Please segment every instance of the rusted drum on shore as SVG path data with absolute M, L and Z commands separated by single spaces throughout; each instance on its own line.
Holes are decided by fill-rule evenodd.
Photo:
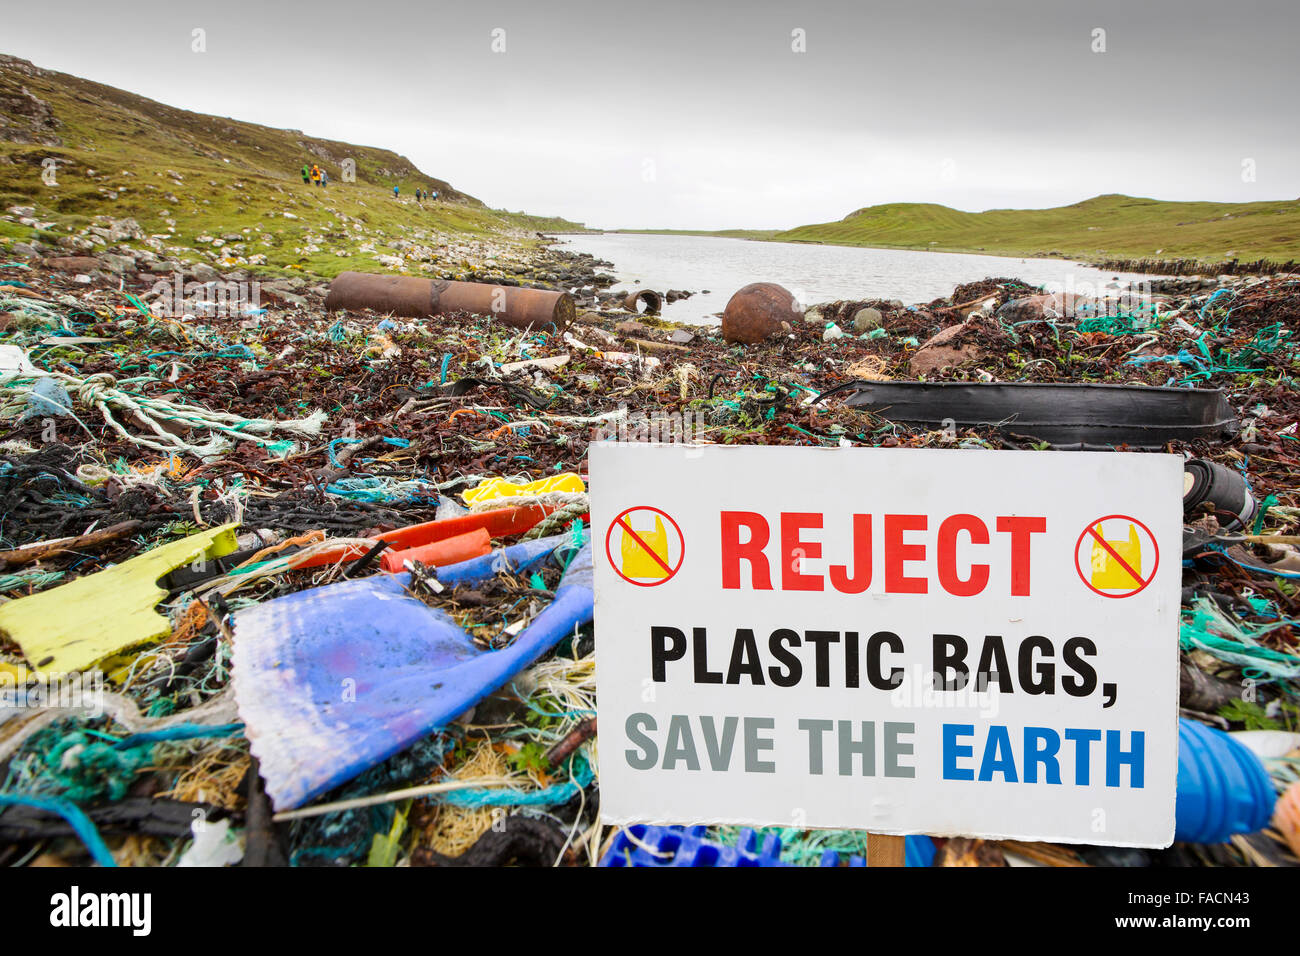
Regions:
M 422 278 L 344 271 L 331 282 L 325 304 L 326 311 L 370 309 L 382 313 L 408 317 L 426 317 L 435 313 L 432 282 Z
M 747 285 L 736 292 L 726 304 L 722 322 L 722 335 L 727 342 L 751 344 L 759 342 L 791 331 L 795 317 L 799 314 L 793 295 L 783 287 L 774 283 L 762 282 Z
M 481 283 L 471 283 L 440 280 L 433 283 L 435 312 L 440 313 L 464 311 L 488 316 L 517 328 L 562 333 L 574 320 L 576 313 L 573 297 L 567 293 Z
M 327 311 L 369 309 L 383 313 L 416 318 L 455 312 L 467 312 L 484 315 L 516 328 L 562 332 L 574 321 L 575 309 L 572 297 L 566 293 L 481 283 L 472 283 L 346 271 L 339 274 L 331 283 L 325 304 Z
M 623 305 L 625 309 L 634 313 L 641 313 L 647 315 L 658 315 L 662 309 L 662 298 L 658 293 L 648 289 L 630 292 L 624 300 Z M 643 303 L 645 307 L 643 311 L 639 306 Z

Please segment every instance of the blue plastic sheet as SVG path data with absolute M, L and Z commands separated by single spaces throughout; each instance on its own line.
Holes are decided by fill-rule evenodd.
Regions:
M 445 612 L 429 607 L 404 591 L 410 575 L 379 575 L 295 593 L 235 614 L 234 683 L 241 718 L 276 810 L 298 807 L 395 753 L 468 710 L 593 617 L 592 546 L 585 540 L 565 570 L 553 600 L 507 648 L 484 652 Z M 558 550 L 574 546 L 571 535 L 559 535 L 516 545 L 464 563 L 439 569 L 438 580 L 447 586 L 481 580 L 502 569 L 525 572 Z

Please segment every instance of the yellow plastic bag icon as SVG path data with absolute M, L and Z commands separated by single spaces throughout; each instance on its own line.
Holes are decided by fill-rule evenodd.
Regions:
M 1142 553 L 1141 542 L 1136 527 L 1130 522 L 1128 540 L 1106 540 L 1105 544 L 1116 553 L 1111 554 L 1100 540 L 1094 539 L 1091 555 L 1091 582 L 1093 587 L 1103 590 L 1129 590 L 1143 586 Z M 1099 538 L 1103 532 L 1100 522 L 1093 528 Z M 1116 554 L 1122 561 L 1116 560 Z
M 663 579 L 669 576 L 669 569 L 667 534 L 662 519 L 656 514 L 654 531 L 637 530 L 635 537 L 624 529 L 621 544 L 622 569 L 625 576 L 631 578 Z
M 464 501 L 471 506 L 486 501 L 502 498 L 533 496 L 551 492 L 581 493 L 587 490 L 580 476 L 575 473 L 564 473 L 520 485 L 501 478 L 493 478 L 463 493 Z

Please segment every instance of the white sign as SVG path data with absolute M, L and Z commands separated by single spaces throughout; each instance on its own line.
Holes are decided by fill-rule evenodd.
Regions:
M 1179 456 L 1159 454 L 655 445 L 603 442 L 590 446 L 592 529 L 595 553 L 601 815 L 605 822 L 770 825 L 1166 847 L 1174 834 L 1183 468 Z

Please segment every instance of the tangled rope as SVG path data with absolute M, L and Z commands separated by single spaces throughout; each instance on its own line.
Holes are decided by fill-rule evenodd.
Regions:
M 130 393 L 118 388 L 116 378 L 107 372 L 81 377 L 57 371 L 34 376 L 22 373 L 12 374 L 0 378 L 0 390 L 25 397 L 32 391 L 35 381 L 44 376 L 52 377 L 64 385 L 80 404 L 98 410 L 107 425 L 128 442 L 162 452 L 186 452 L 201 458 L 213 457 L 232 446 L 223 434 L 254 441 L 278 431 L 309 437 L 319 435 L 327 414 L 319 410 L 304 418 L 280 421 L 265 419 L 246 419 L 237 415 Z M 208 441 L 201 445 L 191 443 L 163 427 L 162 422 L 171 422 L 212 433 Z M 153 433 L 153 438 L 132 434 L 114 417 L 112 409 L 131 413 Z M 263 446 L 271 443 L 259 440 Z
M 548 515 L 536 525 L 523 535 L 523 540 L 532 540 L 559 533 L 572 522 L 589 513 L 589 505 L 584 494 L 581 501 L 575 501 L 560 508 Z

